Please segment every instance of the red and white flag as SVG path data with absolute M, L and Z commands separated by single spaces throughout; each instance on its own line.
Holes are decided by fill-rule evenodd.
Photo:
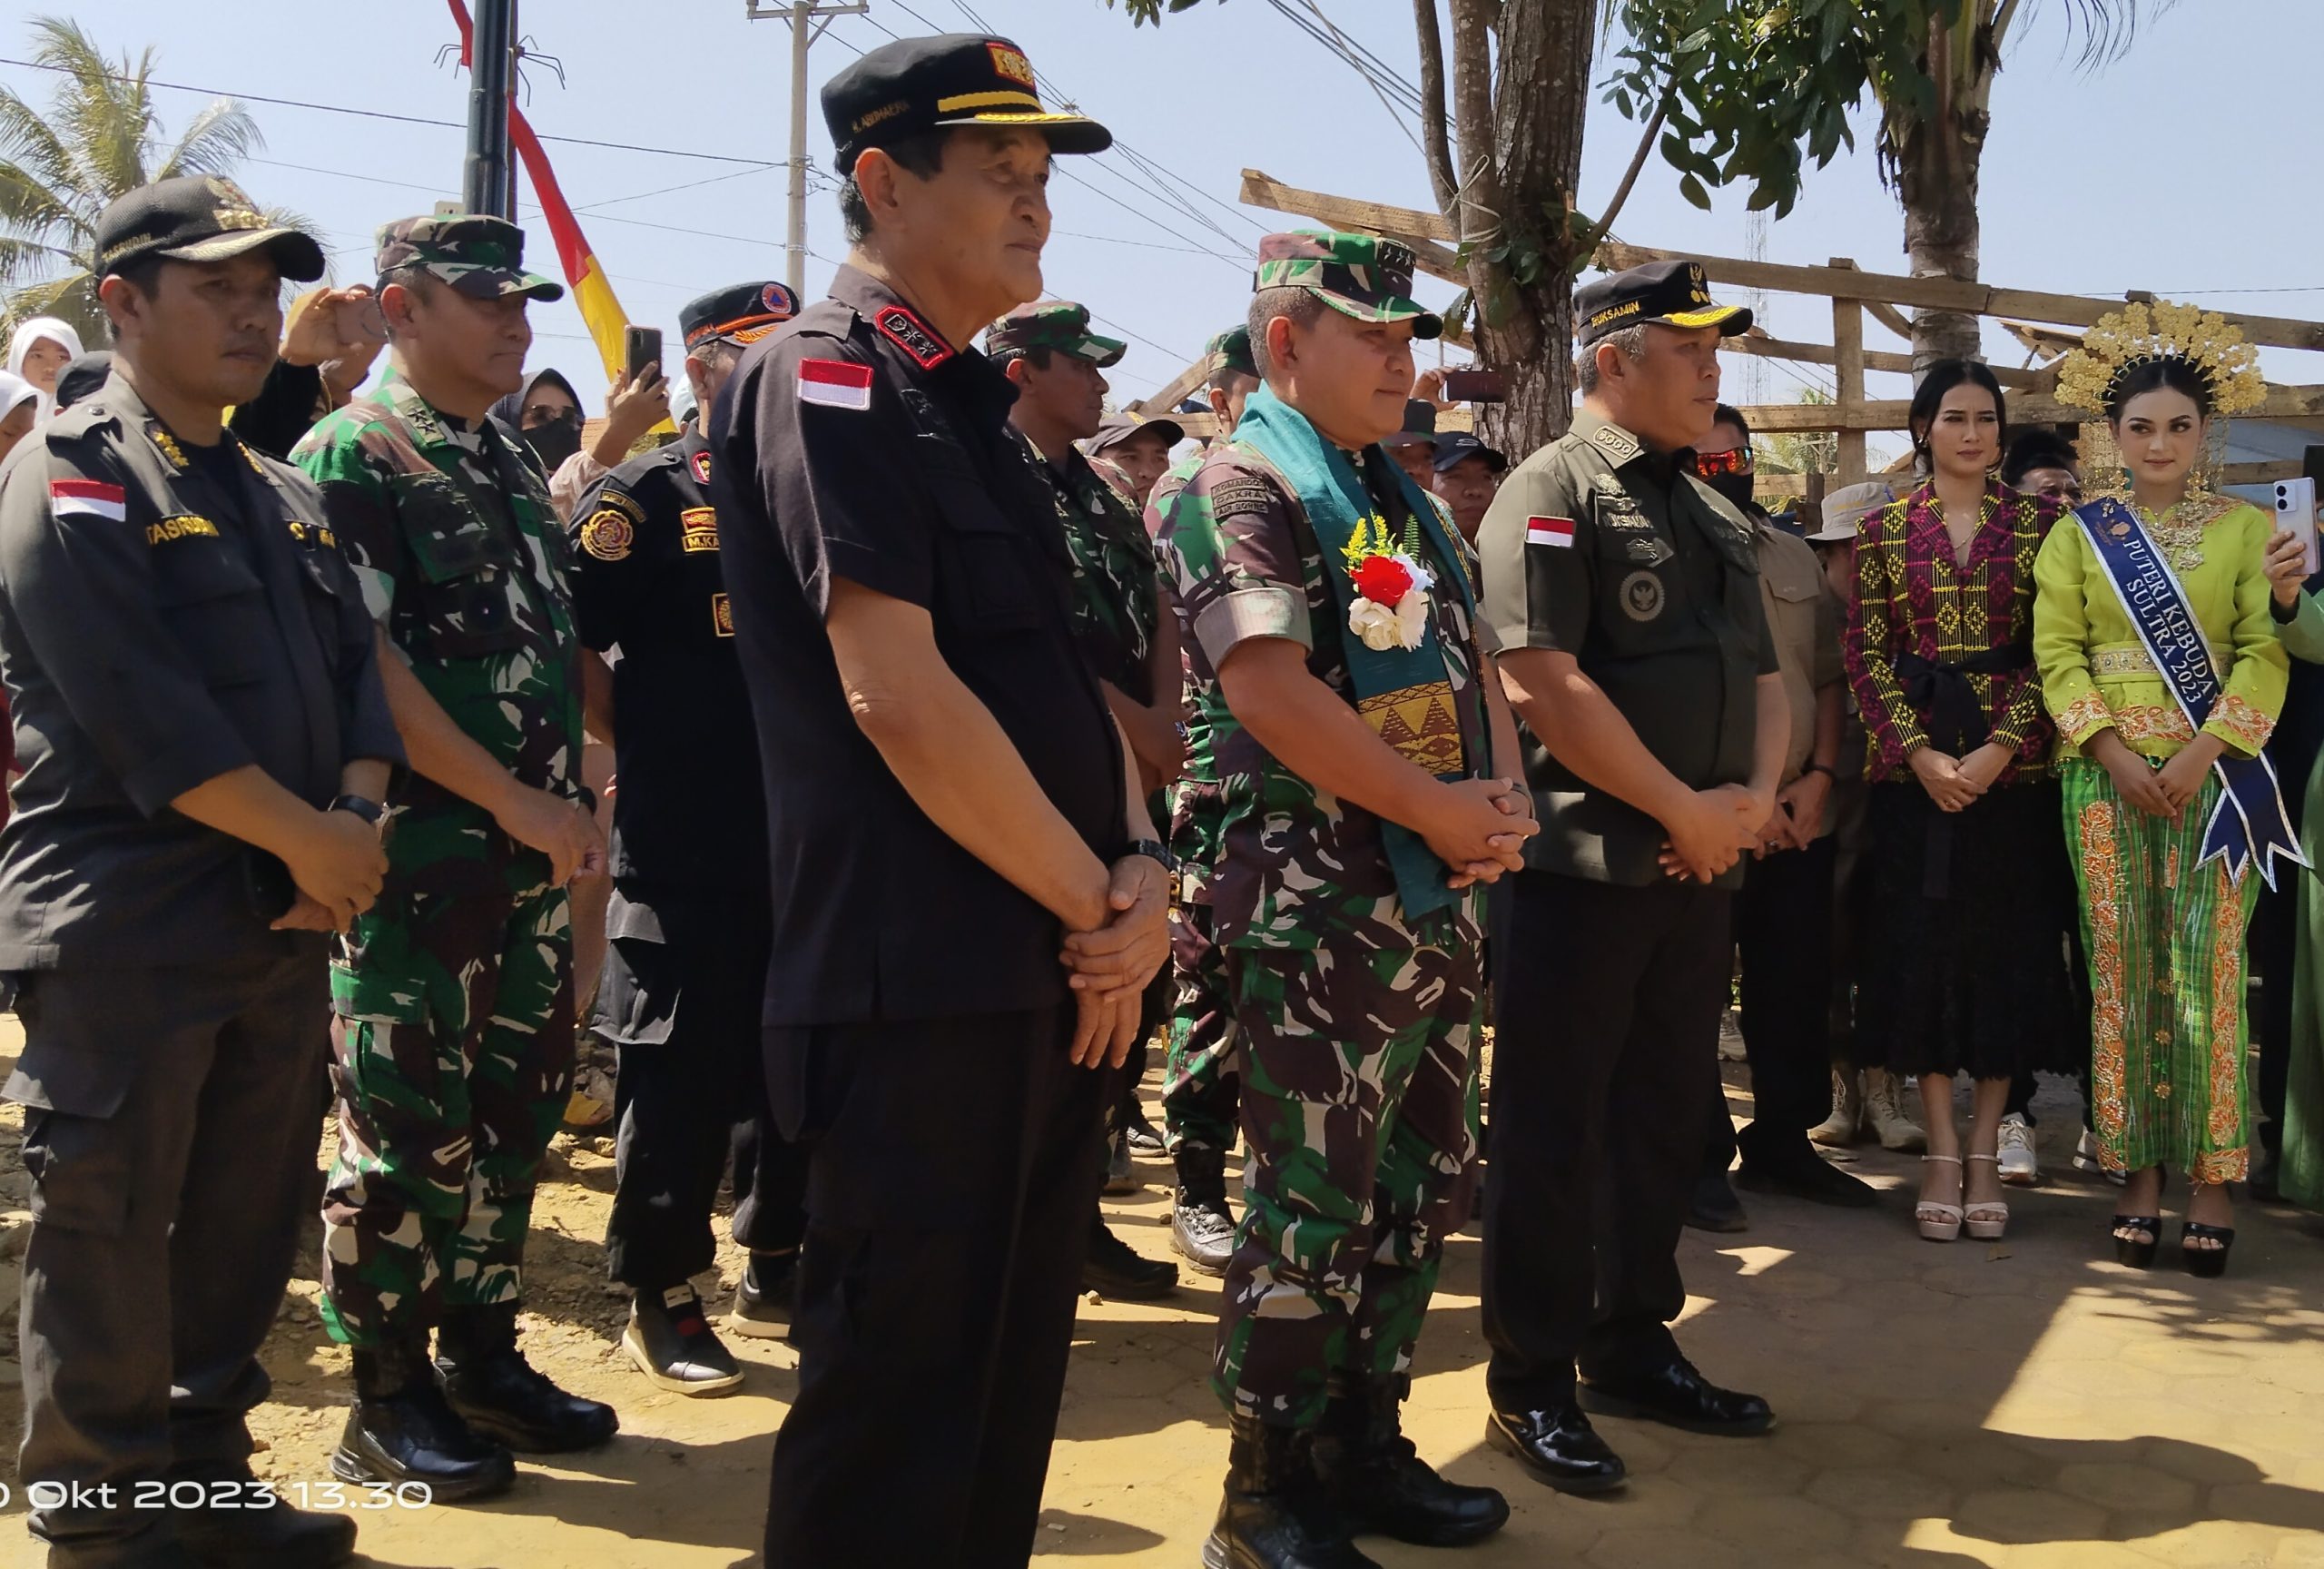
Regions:
M 1526 544 L 1571 548 L 1574 541 L 1576 524 L 1571 518 L 1534 516 L 1527 518 Z
M 868 411 L 871 406 L 873 370 L 871 366 L 827 360 L 810 359 L 800 361 L 798 376 L 798 397 L 803 402 L 857 411 Z
M 52 514 L 56 517 L 86 516 L 121 522 L 125 517 L 125 489 L 121 486 L 83 479 L 52 480 L 49 487 Z

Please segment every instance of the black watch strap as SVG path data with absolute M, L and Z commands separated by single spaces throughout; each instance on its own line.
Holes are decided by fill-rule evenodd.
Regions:
M 1124 859 L 1135 855 L 1142 855 L 1157 862 L 1166 871 L 1175 873 L 1180 869 L 1178 861 L 1165 844 L 1150 839 L 1139 839 L 1130 843 L 1117 859 Z
M 1812 761 L 1803 766 L 1801 773 L 1803 776 L 1807 774 L 1820 773 L 1836 781 L 1837 775 L 1834 767 Z
M 384 819 L 384 808 L 379 803 L 350 794 L 343 794 L 335 798 L 326 810 L 332 811 L 344 811 L 355 815 L 371 826 L 378 827 Z

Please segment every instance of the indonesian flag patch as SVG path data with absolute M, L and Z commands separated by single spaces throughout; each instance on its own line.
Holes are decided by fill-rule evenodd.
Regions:
M 1527 518 L 1526 543 L 1563 548 L 1572 547 L 1577 524 L 1571 518 L 1534 516 Z
M 798 396 L 802 402 L 857 411 L 868 411 L 871 406 L 873 369 L 870 366 L 833 360 L 809 359 L 799 362 Z
M 84 516 L 120 522 L 125 516 L 125 490 L 123 487 L 92 479 L 53 479 L 49 486 L 52 514 L 56 517 Z

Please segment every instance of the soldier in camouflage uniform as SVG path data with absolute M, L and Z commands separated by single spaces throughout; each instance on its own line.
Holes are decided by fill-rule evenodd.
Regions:
M 1232 1007 L 1212 933 L 1210 883 L 1218 860 L 1219 787 L 1202 706 L 1190 704 L 1186 713 L 1186 766 L 1170 793 L 1170 850 L 1179 864 L 1177 899 L 1173 910 L 1171 980 L 1174 987 L 1162 1095 L 1165 1133 L 1177 1178 L 1173 1205 L 1172 1245 L 1197 1271 L 1223 1276 L 1234 1245 L 1235 1224 L 1225 1192 L 1224 1160 L 1235 1144 L 1239 1095 Z M 1210 365 L 1207 390 L 1221 444 L 1231 437 L 1247 400 L 1259 384 L 1247 327 L 1238 326 L 1216 335 L 1206 348 Z M 1158 530 L 1171 503 L 1203 464 L 1199 454 L 1177 465 L 1157 482 L 1148 500 L 1147 531 Z M 1178 610 L 1180 641 L 1189 666 L 1194 656 L 1192 631 Z
M 1233 440 L 1215 448 L 1164 510 L 1160 540 L 1187 628 L 1195 697 L 1218 783 L 1220 841 L 1210 915 L 1241 1044 L 1246 1207 L 1224 1288 L 1213 1386 L 1230 1410 L 1233 1446 L 1225 1499 L 1205 1563 L 1274 1568 L 1370 1564 L 1346 1540 L 1354 1529 L 1442 1546 L 1482 1540 L 1508 1517 L 1500 1494 L 1443 1482 L 1400 1435 L 1406 1374 L 1448 1235 L 1467 1217 L 1474 1170 L 1483 882 L 1516 863 L 1533 824 L 1522 784 L 1489 775 L 1495 756 L 1515 757 L 1515 731 L 1480 645 L 1471 578 L 1438 514 L 1377 444 L 1397 423 L 1413 375 L 1410 342 L 1442 324 L 1409 298 L 1413 254 L 1395 243 L 1358 235 L 1295 233 L 1264 240 L 1249 323 L 1266 385 L 1250 397 Z
M 333 1337 L 354 1347 L 358 1397 L 332 1467 L 347 1479 L 427 1482 L 438 1500 L 502 1489 L 514 1475 L 507 1449 L 566 1450 L 604 1442 L 618 1426 L 610 1406 L 569 1397 L 529 1367 L 514 1343 L 523 1253 L 538 1162 L 566 1101 L 575 1031 L 566 881 L 577 872 L 600 874 L 605 853 L 579 782 L 581 702 L 565 537 L 537 470 L 485 410 L 522 380 L 528 300 L 558 298 L 560 286 L 522 270 L 522 232 L 496 217 L 459 215 L 401 221 L 380 231 L 377 266 L 394 360 L 379 389 L 317 425 L 292 455 L 321 488 L 330 518 L 394 658 L 381 661 L 412 767 L 390 796 L 390 866 L 382 897 L 346 936 L 331 972 L 340 1148 L 325 1196 L 324 1314 Z M 438 1326 L 441 1393 L 426 1353 L 429 1327 Z
M 1049 300 L 1018 308 L 987 331 L 986 351 L 1019 390 L 1009 418 L 1051 488 L 1072 563 L 1077 638 L 1133 752 L 1149 796 L 1175 778 L 1184 750 L 1177 734 L 1180 670 L 1175 622 L 1163 615 L 1155 551 L 1137 512 L 1073 444 L 1096 433 L 1103 418 L 1104 369 L 1118 361 L 1126 345 L 1091 332 L 1088 310 L 1079 304 Z M 1085 1284 L 1108 1297 L 1147 1300 L 1168 1294 L 1177 1283 L 1175 1265 L 1144 1258 L 1108 1229 L 1093 1204 L 1091 1240 L 1084 1268 Z M 1144 1066 L 1145 1040 L 1167 1001 L 1158 976 L 1148 1016 L 1111 1108 L 1112 1190 L 1135 1190 L 1122 1140 Z

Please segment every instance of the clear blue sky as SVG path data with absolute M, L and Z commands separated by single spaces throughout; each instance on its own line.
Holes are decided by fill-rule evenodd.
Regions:
M 2066 50 L 2063 0 L 2045 0 L 2008 55 L 1997 88 L 1983 191 L 1984 279 L 2012 286 L 2084 293 L 2145 288 L 2227 309 L 2324 317 L 2324 203 L 2317 193 L 2315 63 L 2324 53 L 2324 6 L 2316 0 L 2188 0 L 2150 20 L 2124 60 L 2086 74 Z M 1050 292 L 1084 301 L 1132 343 L 1114 379 L 1119 398 L 1149 392 L 1242 311 L 1252 242 L 1289 221 L 1234 205 L 1240 168 L 1255 166 L 1293 184 L 1418 207 L 1433 205 L 1419 153 L 1361 79 L 1262 0 L 1227 0 L 1137 31 L 1099 0 L 872 0 L 871 14 L 837 20 L 810 62 L 815 84 L 887 35 L 973 29 L 970 11 L 1023 44 L 1049 88 L 1108 123 L 1130 148 L 1206 194 L 1181 194 L 1203 223 L 1155 195 L 1123 153 L 1063 161 L 1046 273 Z M 528 111 L 539 132 L 767 161 L 771 167 L 550 143 L 559 176 L 632 319 L 675 331 L 677 307 L 710 287 L 783 272 L 789 42 L 783 23 L 746 21 L 744 0 L 526 0 L 520 25 L 536 46 L 563 61 L 566 83 L 536 64 Z M 110 54 L 155 45 L 159 80 L 460 123 L 466 115 L 466 76 L 434 58 L 454 33 L 442 0 L 345 5 L 306 0 L 113 0 L 74 9 Z M 341 280 L 366 276 L 374 225 L 458 194 L 462 131 L 252 103 L 269 143 L 244 173 L 254 196 L 305 212 L 322 232 Z M 1879 183 L 1867 133 L 1856 152 L 1813 173 L 1799 206 L 1763 236 L 1768 260 L 1808 263 L 1847 255 L 1869 270 L 1903 271 L 1901 212 Z M 1711 214 L 1689 207 L 1657 159 L 1616 227 L 1631 242 L 1743 256 L 1751 243 L 1741 194 L 1721 193 Z M 1414 75 L 1410 0 L 1326 0 L 1336 24 L 1405 74 Z M 537 363 L 566 369 L 595 410 L 601 378 L 576 313 L 566 303 L 537 310 Z M 1586 208 L 1604 202 L 1633 148 L 1637 130 L 1592 95 L 1582 189 Z M 1762 318 L 1777 335 L 1829 341 L 1828 305 L 1779 295 Z M 1800 383 L 1773 366 L 1738 364 L 1728 372 L 1732 401 L 1790 401 Z M 829 189 L 810 197 L 810 247 L 828 258 L 842 253 Z M 2324 383 L 2324 356 L 2270 355 L 2276 379 Z M 37 104 L 51 88 L 44 74 L 0 64 L 0 80 Z M 156 94 L 172 129 L 204 101 L 192 93 Z M 0 55 L 24 56 L 23 33 L 0 25 Z M 828 176 L 829 143 L 811 107 L 812 145 Z M 810 261 L 809 292 L 821 293 L 831 267 Z M 554 253 L 536 229 L 539 264 L 554 272 Z

